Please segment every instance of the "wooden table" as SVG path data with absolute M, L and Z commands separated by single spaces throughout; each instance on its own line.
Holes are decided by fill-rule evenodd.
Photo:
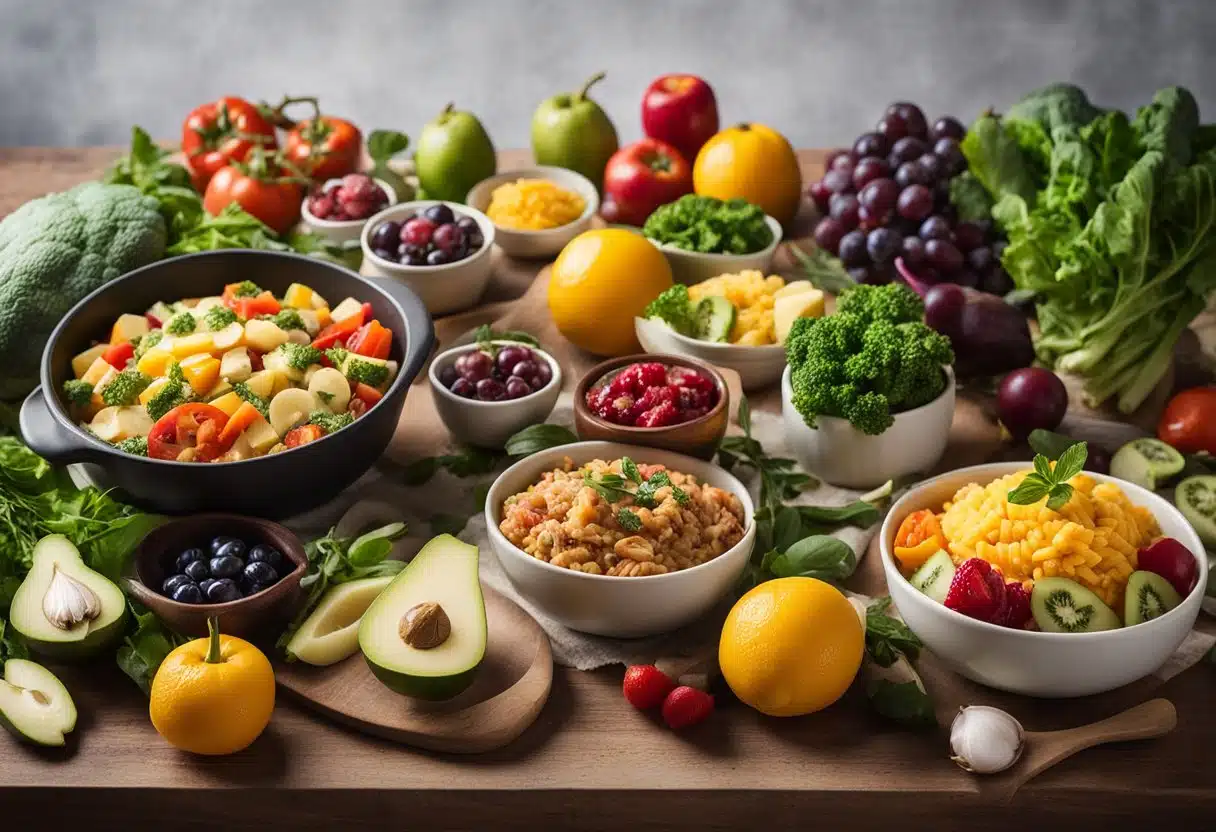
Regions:
M 1211 829 L 1216 811 L 1216 719 L 1210 717 L 1215 668 L 1195 667 L 1159 689 L 1179 708 L 1179 728 L 1161 741 L 1085 752 L 1028 784 L 1008 807 L 995 807 L 976 779 L 947 763 L 941 739 L 899 731 L 875 717 L 857 690 L 825 713 L 792 720 L 769 719 L 739 705 L 726 706 L 708 723 L 687 736 L 674 735 L 625 705 L 619 693 L 620 671 L 583 673 L 558 669 L 551 699 L 535 725 L 506 750 L 473 758 L 435 755 L 368 738 L 328 723 L 283 699 L 266 734 L 243 754 L 213 759 L 190 757 L 161 742 L 148 721 L 146 699 L 107 659 L 94 666 L 63 668 L 63 679 L 75 695 L 81 718 L 69 749 L 48 752 L 0 741 L 0 811 L 7 829 L 60 828 L 67 821 L 88 829 L 260 829 L 447 828 L 536 829 L 811 828 L 834 830 L 905 828 L 1012 830 L 1101 828 L 1136 818 L 1159 829 Z M 0 217 L 29 198 L 96 176 L 115 150 L 0 149 Z M 823 155 L 810 150 L 802 156 L 810 169 Z M 1043 723 L 1050 722 L 1051 703 L 1042 703 Z M 504 166 L 522 158 L 511 153 Z

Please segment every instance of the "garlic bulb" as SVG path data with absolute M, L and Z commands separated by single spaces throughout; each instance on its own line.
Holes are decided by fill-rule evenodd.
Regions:
M 951 759 L 969 773 L 990 774 L 1006 770 L 1017 762 L 1025 746 L 1025 733 L 1020 723 L 1011 715 L 997 708 L 986 706 L 968 706 L 960 709 L 952 724 L 950 737 Z
M 95 619 L 101 612 L 101 601 L 92 589 L 59 569 L 57 563 L 53 568 L 53 575 L 43 599 L 43 613 L 52 625 L 62 630 L 69 630 L 83 622 Z

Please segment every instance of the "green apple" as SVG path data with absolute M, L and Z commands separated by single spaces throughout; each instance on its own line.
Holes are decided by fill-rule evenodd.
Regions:
M 450 102 L 440 115 L 422 129 L 414 159 L 417 177 L 428 198 L 463 203 L 472 187 L 482 180 L 496 174 L 496 153 L 489 136 L 478 119 L 469 112 L 455 110 Z
M 542 102 L 534 114 L 531 129 L 532 151 L 537 164 L 557 166 L 573 170 L 585 176 L 601 190 L 604 171 L 609 159 L 618 149 L 618 136 L 612 123 L 602 108 L 587 96 L 590 87 L 604 78 L 605 73 L 598 73 L 590 78 L 578 92 L 558 94 Z

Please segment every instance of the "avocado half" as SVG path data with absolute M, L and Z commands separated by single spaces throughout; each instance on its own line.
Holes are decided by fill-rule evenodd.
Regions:
M 44 746 L 61 746 L 65 744 L 65 735 L 74 729 L 78 713 L 70 694 L 57 677 L 44 667 L 28 660 L 11 659 L 4 663 L 4 678 L 0 683 L 0 724 L 20 739 Z
M 389 688 L 404 695 L 427 700 L 449 699 L 469 687 L 484 656 L 487 642 L 485 607 L 478 574 L 478 548 L 449 535 L 441 535 L 428 542 L 408 565 L 370 605 L 359 626 L 358 643 L 373 674 Z M 432 624 L 438 616 L 447 620 L 439 629 L 418 627 L 417 611 L 426 607 Z M 419 637 L 424 628 L 426 637 Z
M 33 551 L 31 569 L 15 593 L 9 613 L 10 622 L 32 650 L 51 657 L 65 659 L 83 658 L 99 652 L 121 637 L 126 616 L 126 600 L 120 588 L 101 574 L 85 565 L 77 548 L 63 535 L 50 535 L 39 540 Z M 62 612 L 57 623 L 52 621 L 48 610 Z
M 359 651 L 358 631 L 362 617 L 378 595 L 392 582 L 394 576 L 384 576 L 356 580 L 336 585 L 327 591 L 311 614 L 304 621 L 285 647 L 290 657 L 314 666 L 328 666 L 343 660 Z

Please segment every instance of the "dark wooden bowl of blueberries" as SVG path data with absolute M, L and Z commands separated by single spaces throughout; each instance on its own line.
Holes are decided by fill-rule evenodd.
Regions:
M 133 561 L 134 575 L 125 582 L 130 593 L 174 630 L 186 636 L 206 637 L 208 617 L 218 616 L 221 633 L 237 636 L 254 636 L 288 622 L 304 597 L 299 583 L 308 565 L 302 542 L 290 530 L 272 521 L 230 514 L 203 514 L 172 520 L 150 532 L 137 547 Z

